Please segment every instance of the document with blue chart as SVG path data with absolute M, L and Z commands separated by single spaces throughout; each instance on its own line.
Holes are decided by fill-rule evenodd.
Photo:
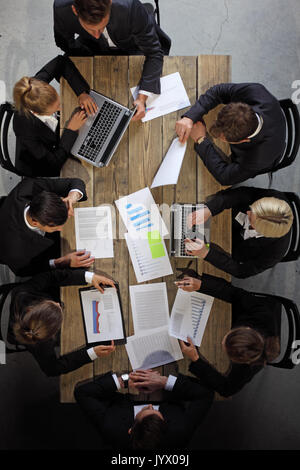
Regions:
M 118 288 L 118 285 L 117 288 L 109 287 L 105 288 L 103 295 L 97 289 L 91 288 L 83 288 L 79 289 L 80 298 L 87 345 L 92 345 L 101 344 L 115 340 L 116 344 L 121 344 L 126 342 L 122 309 Z
M 208 295 L 197 292 L 188 292 L 178 289 L 174 304 L 172 309 L 169 326 L 170 335 L 182 340 L 186 341 L 188 336 L 192 338 L 194 345 L 199 346 L 201 345 L 202 340 L 214 299 L 214 298 Z
M 119 211 L 123 221 L 128 231 L 132 237 L 143 239 L 147 236 L 148 231 L 158 230 L 163 237 L 168 234 L 167 228 L 162 218 L 152 195 L 148 187 L 114 201 Z

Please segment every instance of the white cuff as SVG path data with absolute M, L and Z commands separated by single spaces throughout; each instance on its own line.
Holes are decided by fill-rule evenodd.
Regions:
M 95 352 L 93 346 L 91 349 L 90 347 L 87 351 L 87 352 L 89 356 L 92 361 L 96 360 L 98 357 Z
M 50 259 L 49 261 L 49 265 L 51 269 L 55 269 L 56 268 L 55 264 L 55 260 L 54 259 Z
M 121 386 L 116 374 L 112 374 L 112 378 L 114 379 L 117 389 L 120 390 L 121 388 Z
M 87 284 L 91 284 L 92 283 L 93 275 L 94 277 L 94 272 L 86 271 L 85 274 L 85 280 Z
M 77 191 L 75 192 L 77 192 L 81 194 L 80 200 L 79 198 L 78 201 L 80 201 L 82 199 L 83 195 L 82 191 L 81 191 L 77 189 L 73 189 L 69 191 L 69 193 Z
M 177 379 L 178 378 L 172 375 L 169 375 L 167 382 L 164 388 L 167 391 L 172 391 Z
M 144 96 L 150 97 L 154 94 L 151 92 L 146 91 L 142 90 L 140 90 L 139 89 L 138 94 L 146 95 Z

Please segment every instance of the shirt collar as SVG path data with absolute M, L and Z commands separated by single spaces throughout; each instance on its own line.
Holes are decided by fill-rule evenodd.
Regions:
M 258 126 L 255 132 L 251 135 L 246 138 L 250 139 L 253 138 L 258 135 L 261 130 L 263 126 L 263 118 L 259 115 L 256 113 L 255 113 L 258 120 Z
M 28 221 L 26 216 L 29 209 L 29 205 L 27 205 L 24 210 L 24 220 L 27 227 L 31 230 L 38 233 L 42 236 L 46 235 L 45 234 L 45 232 L 40 229 L 36 227 L 31 226 Z

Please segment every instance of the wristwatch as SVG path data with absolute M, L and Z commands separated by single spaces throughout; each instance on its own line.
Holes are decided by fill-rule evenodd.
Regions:
M 207 136 L 203 136 L 199 138 L 196 143 L 199 144 L 201 144 L 204 140 L 206 137 Z
M 125 373 L 127 374 L 122 374 L 121 377 L 122 380 L 124 385 L 124 388 L 128 388 L 129 374 Z

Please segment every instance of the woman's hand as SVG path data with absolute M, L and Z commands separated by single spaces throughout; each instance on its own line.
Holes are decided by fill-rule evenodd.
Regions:
M 83 111 L 77 111 L 70 119 L 67 125 L 67 129 L 69 129 L 73 131 L 78 131 L 83 125 L 86 122 L 87 118 L 86 112 L 82 110 Z
M 191 338 L 189 337 L 187 337 L 187 345 L 184 341 L 180 340 L 179 340 L 182 352 L 187 357 L 194 362 L 198 360 L 199 359 L 199 355 L 197 350 L 193 343 Z
M 92 279 L 92 283 L 96 289 L 98 289 L 103 295 L 104 291 L 103 287 L 101 287 L 101 283 L 103 285 L 107 285 L 115 288 L 115 284 L 114 281 L 104 276 L 100 275 L 94 274 Z
M 101 345 L 93 347 L 94 351 L 98 357 L 103 357 L 107 356 L 113 352 L 115 351 L 114 341 L 112 339 L 111 344 L 112 345 Z
M 81 93 L 78 97 L 78 101 L 79 105 L 83 111 L 84 110 L 89 115 L 93 115 L 97 112 L 98 108 L 97 104 L 95 102 L 88 93 Z
M 202 280 L 196 278 L 185 276 L 183 280 L 177 281 L 175 281 L 176 286 L 181 289 L 188 292 L 198 291 L 200 289 Z

